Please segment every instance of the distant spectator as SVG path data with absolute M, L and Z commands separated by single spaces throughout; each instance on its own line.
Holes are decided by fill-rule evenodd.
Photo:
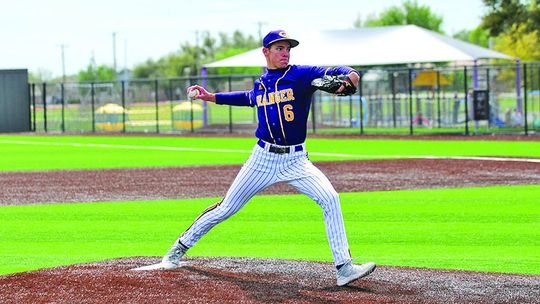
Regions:
M 505 116 L 504 122 L 505 126 L 509 127 L 510 126 L 512 125 L 512 113 L 510 108 L 507 108 L 506 112 L 504 118 Z
M 428 126 L 430 125 L 430 121 L 424 117 L 423 116 L 421 112 L 418 112 L 417 116 L 413 119 L 413 123 L 414 125 L 423 126 Z
M 452 116 L 452 121 L 454 124 L 458 123 L 459 108 L 460 108 L 461 101 L 458 96 L 458 94 L 456 91 L 454 94 L 454 98 Z
M 537 114 L 533 114 L 533 124 L 532 124 L 534 129 L 539 129 L 540 131 L 540 118 Z
M 514 127 L 522 127 L 523 125 L 523 117 L 521 113 L 514 108 L 513 112 L 511 116 L 511 126 Z

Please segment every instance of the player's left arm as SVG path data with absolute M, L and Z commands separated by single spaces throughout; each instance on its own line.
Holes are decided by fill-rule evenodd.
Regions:
M 354 94 L 357 90 L 359 84 L 360 76 L 359 72 L 350 67 L 342 66 L 340 67 L 329 68 L 319 67 L 312 67 L 309 78 L 311 82 L 312 87 L 314 90 L 319 89 L 329 93 L 336 94 L 341 96 Z
M 358 88 L 360 78 L 359 73 L 355 70 L 353 70 L 347 75 L 351 81 L 354 86 Z
M 343 82 L 348 82 L 349 84 L 345 83 L 345 84 L 340 86 L 340 88 L 335 92 L 339 95 L 350 95 L 354 93 L 357 89 L 359 84 L 359 80 L 360 78 L 357 71 L 351 71 L 348 75 L 347 73 L 347 78 L 342 78 Z M 346 86 L 350 87 L 349 83 L 350 84 L 354 85 L 352 89 L 348 89 Z
M 307 80 L 310 84 L 314 79 L 325 77 L 326 75 L 330 76 L 347 75 L 351 83 L 357 88 L 359 84 L 360 77 L 360 73 L 354 69 L 350 67 L 345 66 L 335 67 L 324 67 L 312 66 L 309 72 L 309 76 Z M 341 87 L 337 93 L 341 92 L 345 88 Z

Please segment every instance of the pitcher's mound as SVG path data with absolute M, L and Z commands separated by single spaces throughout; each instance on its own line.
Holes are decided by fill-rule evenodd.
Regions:
M 374 273 L 345 287 L 337 287 L 334 275 L 334 268 L 331 263 L 245 258 L 188 258 L 186 266 L 173 270 L 135 271 L 130 269 L 159 262 L 162 257 L 134 257 L 47 269 L 4 276 L 0 276 L 0 301 L 10 303 L 34 303 L 38 302 L 73 303 L 265 303 L 273 302 L 288 303 L 390 303 L 394 302 L 425 303 L 534 303 L 540 298 L 540 276 L 487 273 L 379 266 Z

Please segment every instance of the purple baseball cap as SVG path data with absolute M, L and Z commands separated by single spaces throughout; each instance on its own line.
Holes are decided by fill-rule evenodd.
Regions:
M 263 45 L 266 49 L 267 48 L 273 43 L 280 41 L 288 41 L 290 44 L 291 48 L 295 47 L 300 43 L 296 40 L 288 37 L 288 34 L 283 30 L 275 30 L 270 32 L 264 37 L 263 41 Z

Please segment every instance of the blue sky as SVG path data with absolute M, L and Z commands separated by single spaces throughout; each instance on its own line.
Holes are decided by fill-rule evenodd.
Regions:
M 82 1 L 78 0 L 0 0 L 0 35 L 2 42 L 0 49 L 0 69 L 26 68 L 35 73 L 41 71 L 54 76 L 62 76 L 61 45 L 64 45 L 64 59 L 66 74 L 72 74 L 86 67 L 93 56 L 97 64 L 113 65 L 113 32 L 116 33 L 116 61 L 119 69 L 125 66 L 129 68 L 150 58 L 154 59 L 176 50 L 183 41 L 196 42 L 196 32 L 208 31 L 217 36 L 218 32 L 232 33 L 235 29 L 258 37 L 259 25 L 263 33 L 276 28 L 286 29 L 291 36 L 307 31 L 351 28 L 358 15 L 364 20 L 370 14 L 376 14 L 393 5 L 401 6 L 403 0 L 342 0 L 338 1 L 300 0 L 277 0 L 269 1 L 247 0 L 214 1 L 158 0 L 107 0 Z M 421 4 L 428 5 L 433 12 L 443 17 L 443 30 L 450 35 L 463 29 L 472 29 L 479 25 L 484 9 L 481 0 L 417 0 Z

